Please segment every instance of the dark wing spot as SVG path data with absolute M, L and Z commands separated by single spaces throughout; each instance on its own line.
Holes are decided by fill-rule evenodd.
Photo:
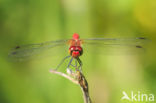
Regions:
M 136 48 L 144 48 L 142 46 L 138 45 L 137 44 Z
M 19 49 L 20 47 L 21 46 L 16 46 L 15 49 Z
M 147 39 L 143 37 L 138 37 L 138 39 L 145 39 L 143 40 Z

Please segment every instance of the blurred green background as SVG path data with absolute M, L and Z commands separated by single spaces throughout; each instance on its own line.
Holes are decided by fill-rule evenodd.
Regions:
M 1 0 L 0 3 L 0 103 L 83 103 L 82 93 L 78 86 L 59 76 L 49 73 L 49 68 L 55 68 L 62 58 L 68 54 L 63 52 L 54 56 L 52 56 L 47 59 L 46 58 L 21 62 L 9 62 L 7 57 L 10 49 L 18 45 L 44 42 L 54 40 L 71 38 L 72 34 L 76 32 L 80 34 L 81 38 L 98 37 L 122 37 L 120 38 L 129 37 L 146 37 L 152 41 L 146 47 L 146 52 L 141 55 L 98 55 L 98 53 L 86 53 L 81 57 L 83 64 L 83 72 L 88 81 L 91 98 L 94 103 L 121 103 L 130 102 L 126 100 L 121 100 L 122 95 L 122 91 L 126 91 L 127 93 L 140 91 L 141 93 L 152 94 L 156 94 L 156 47 L 155 49 L 156 41 L 156 0 L 83 0 Z M 61 67 L 60 70 L 65 71 L 64 65 L 65 67 L 68 62 Z M 139 101 L 134 103 L 140 103 Z

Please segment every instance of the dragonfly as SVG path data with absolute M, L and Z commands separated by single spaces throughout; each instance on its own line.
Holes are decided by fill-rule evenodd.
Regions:
M 38 54 L 43 51 L 51 49 L 54 51 L 55 51 L 55 48 L 63 46 L 68 46 L 68 49 L 69 55 L 63 58 L 62 60 L 56 68 L 56 71 L 60 66 L 67 58 L 71 58 L 67 66 L 68 69 L 70 66 L 80 68 L 81 71 L 82 69 L 82 62 L 80 59 L 80 55 L 81 57 L 84 51 L 83 47 L 84 45 L 89 46 L 93 46 L 93 49 L 96 50 L 96 48 L 101 47 L 99 48 L 103 48 L 106 46 L 125 46 L 132 47 L 138 49 L 142 49 L 143 47 L 142 45 L 146 39 L 147 38 L 142 37 L 132 38 L 94 38 L 80 39 L 80 37 L 78 33 L 74 33 L 71 39 L 59 40 L 55 41 L 43 42 L 45 43 L 32 44 L 17 46 L 11 50 L 10 54 L 9 52 L 9 57 L 13 59 L 23 59 L 28 58 L 34 55 Z M 73 65 L 73 60 L 75 60 L 75 62 Z

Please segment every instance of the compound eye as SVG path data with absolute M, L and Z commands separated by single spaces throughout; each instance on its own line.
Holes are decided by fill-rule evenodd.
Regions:
M 82 48 L 81 47 L 77 47 L 78 52 L 79 51 L 82 51 Z
M 76 47 L 74 46 L 72 46 L 68 49 L 72 51 L 76 49 Z
M 73 52 L 74 51 L 77 49 L 75 46 L 71 46 L 69 49 L 69 51 Z
M 83 51 L 82 47 L 78 46 L 77 49 L 79 52 L 81 57 L 82 53 L 83 55 Z

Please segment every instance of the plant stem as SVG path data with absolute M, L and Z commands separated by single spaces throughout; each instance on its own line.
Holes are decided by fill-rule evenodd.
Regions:
M 77 68 L 75 73 L 71 72 L 73 73 L 70 73 L 70 75 L 64 74 L 66 73 L 59 72 L 53 69 L 51 69 L 50 72 L 61 76 L 69 80 L 75 84 L 79 85 L 82 91 L 83 95 L 84 103 L 92 103 L 89 95 L 88 86 L 87 79 L 86 81 L 84 74 L 83 76 L 82 72 L 78 71 L 80 70 L 78 69 Z

